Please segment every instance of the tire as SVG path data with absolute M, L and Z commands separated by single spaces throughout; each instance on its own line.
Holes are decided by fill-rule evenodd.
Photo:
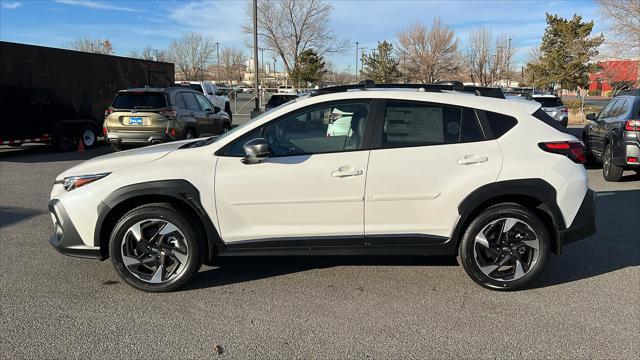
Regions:
M 115 226 L 110 236 L 109 245 L 110 256 L 114 267 L 119 276 L 128 284 L 140 290 L 148 292 L 167 292 L 175 290 L 185 285 L 201 267 L 201 247 L 200 236 L 196 226 L 180 212 L 169 204 L 161 203 L 142 205 L 130 211 L 123 216 Z
M 513 203 L 504 203 L 491 206 L 476 217 L 469 225 L 464 234 L 458 250 L 458 260 L 474 282 L 488 289 L 504 291 L 521 289 L 529 286 L 542 272 L 549 257 L 551 245 L 548 231 L 540 219 L 530 210 L 523 206 Z M 509 226 L 509 231 L 503 232 L 504 226 Z M 522 236 L 526 240 L 521 240 L 516 236 Z
M 232 121 L 232 115 L 230 107 L 230 104 L 229 103 L 225 103 L 225 107 L 224 110 L 229 116 L 229 120 Z
M 52 139 L 52 145 L 54 150 L 60 152 L 68 152 L 77 149 L 78 143 L 78 138 L 77 133 L 74 129 L 69 126 L 59 126 L 54 132 Z
M 607 144 L 603 158 L 603 176 L 606 181 L 613 182 L 619 182 L 622 177 L 624 169 L 621 167 L 614 164 L 613 161 L 612 147 L 611 144 Z
M 96 127 L 89 125 L 82 128 L 79 135 L 80 139 L 78 140 L 81 141 L 85 149 L 90 149 L 96 146 L 97 142 L 98 133 Z
M 196 132 L 192 129 L 187 129 L 184 134 L 184 139 L 192 139 L 197 137 Z

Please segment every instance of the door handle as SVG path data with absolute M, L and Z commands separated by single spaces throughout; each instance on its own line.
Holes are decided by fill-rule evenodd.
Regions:
M 472 155 L 467 155 L 457 160 L 459 165 L 468 165 L 472 164 L 481 163 L 488 161 L 488 157 L 484 156 Z
M 331 175 L 334 177 L 342 178 L 345 177 L 354 176 L 358 176 L 363 174 L 363 170 L 354 170 L 353 167 L 342 167 L 337 170 L 332 172 Z

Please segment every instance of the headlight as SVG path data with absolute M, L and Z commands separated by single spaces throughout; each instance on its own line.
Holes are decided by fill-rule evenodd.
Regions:
M 111 173 L 100 173 L 102 174 L 97 174 L 77 176 L 66 177 L 62 180 L 56 181 L 56 184 L 63 184 L 65 190 L 68 191 L 78 188 L 95 181 L 100 179 L 110 174 Z

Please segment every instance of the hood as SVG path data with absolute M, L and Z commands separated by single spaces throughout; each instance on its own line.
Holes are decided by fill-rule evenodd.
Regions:
M 86 175 L 102 173 L 108 173 L 132 167 L 144 163 L 156 160 L 161 158 L 185 144 L 193 141 L 196 139 L 192 139 L 155 145 L 124 151 L 99 156 L 79 164 L 65 171 L 57 176 L 55 180 L 59 180 L 65 177 L 71 176 Z

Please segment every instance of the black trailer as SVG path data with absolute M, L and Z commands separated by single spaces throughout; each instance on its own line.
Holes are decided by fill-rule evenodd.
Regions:
M 0 41 L 0 145 L 18 146 L 24 143 L 35 142 L 51 143 L 57 150 L 66 151 L 74 149 L 81 140 L 85 147 L 92 147 L 101 131 L 104 113 L 118 90 L 136 87 L 168 87 L 174 85 L 174 65 L 169 63 L 106 55 Z

